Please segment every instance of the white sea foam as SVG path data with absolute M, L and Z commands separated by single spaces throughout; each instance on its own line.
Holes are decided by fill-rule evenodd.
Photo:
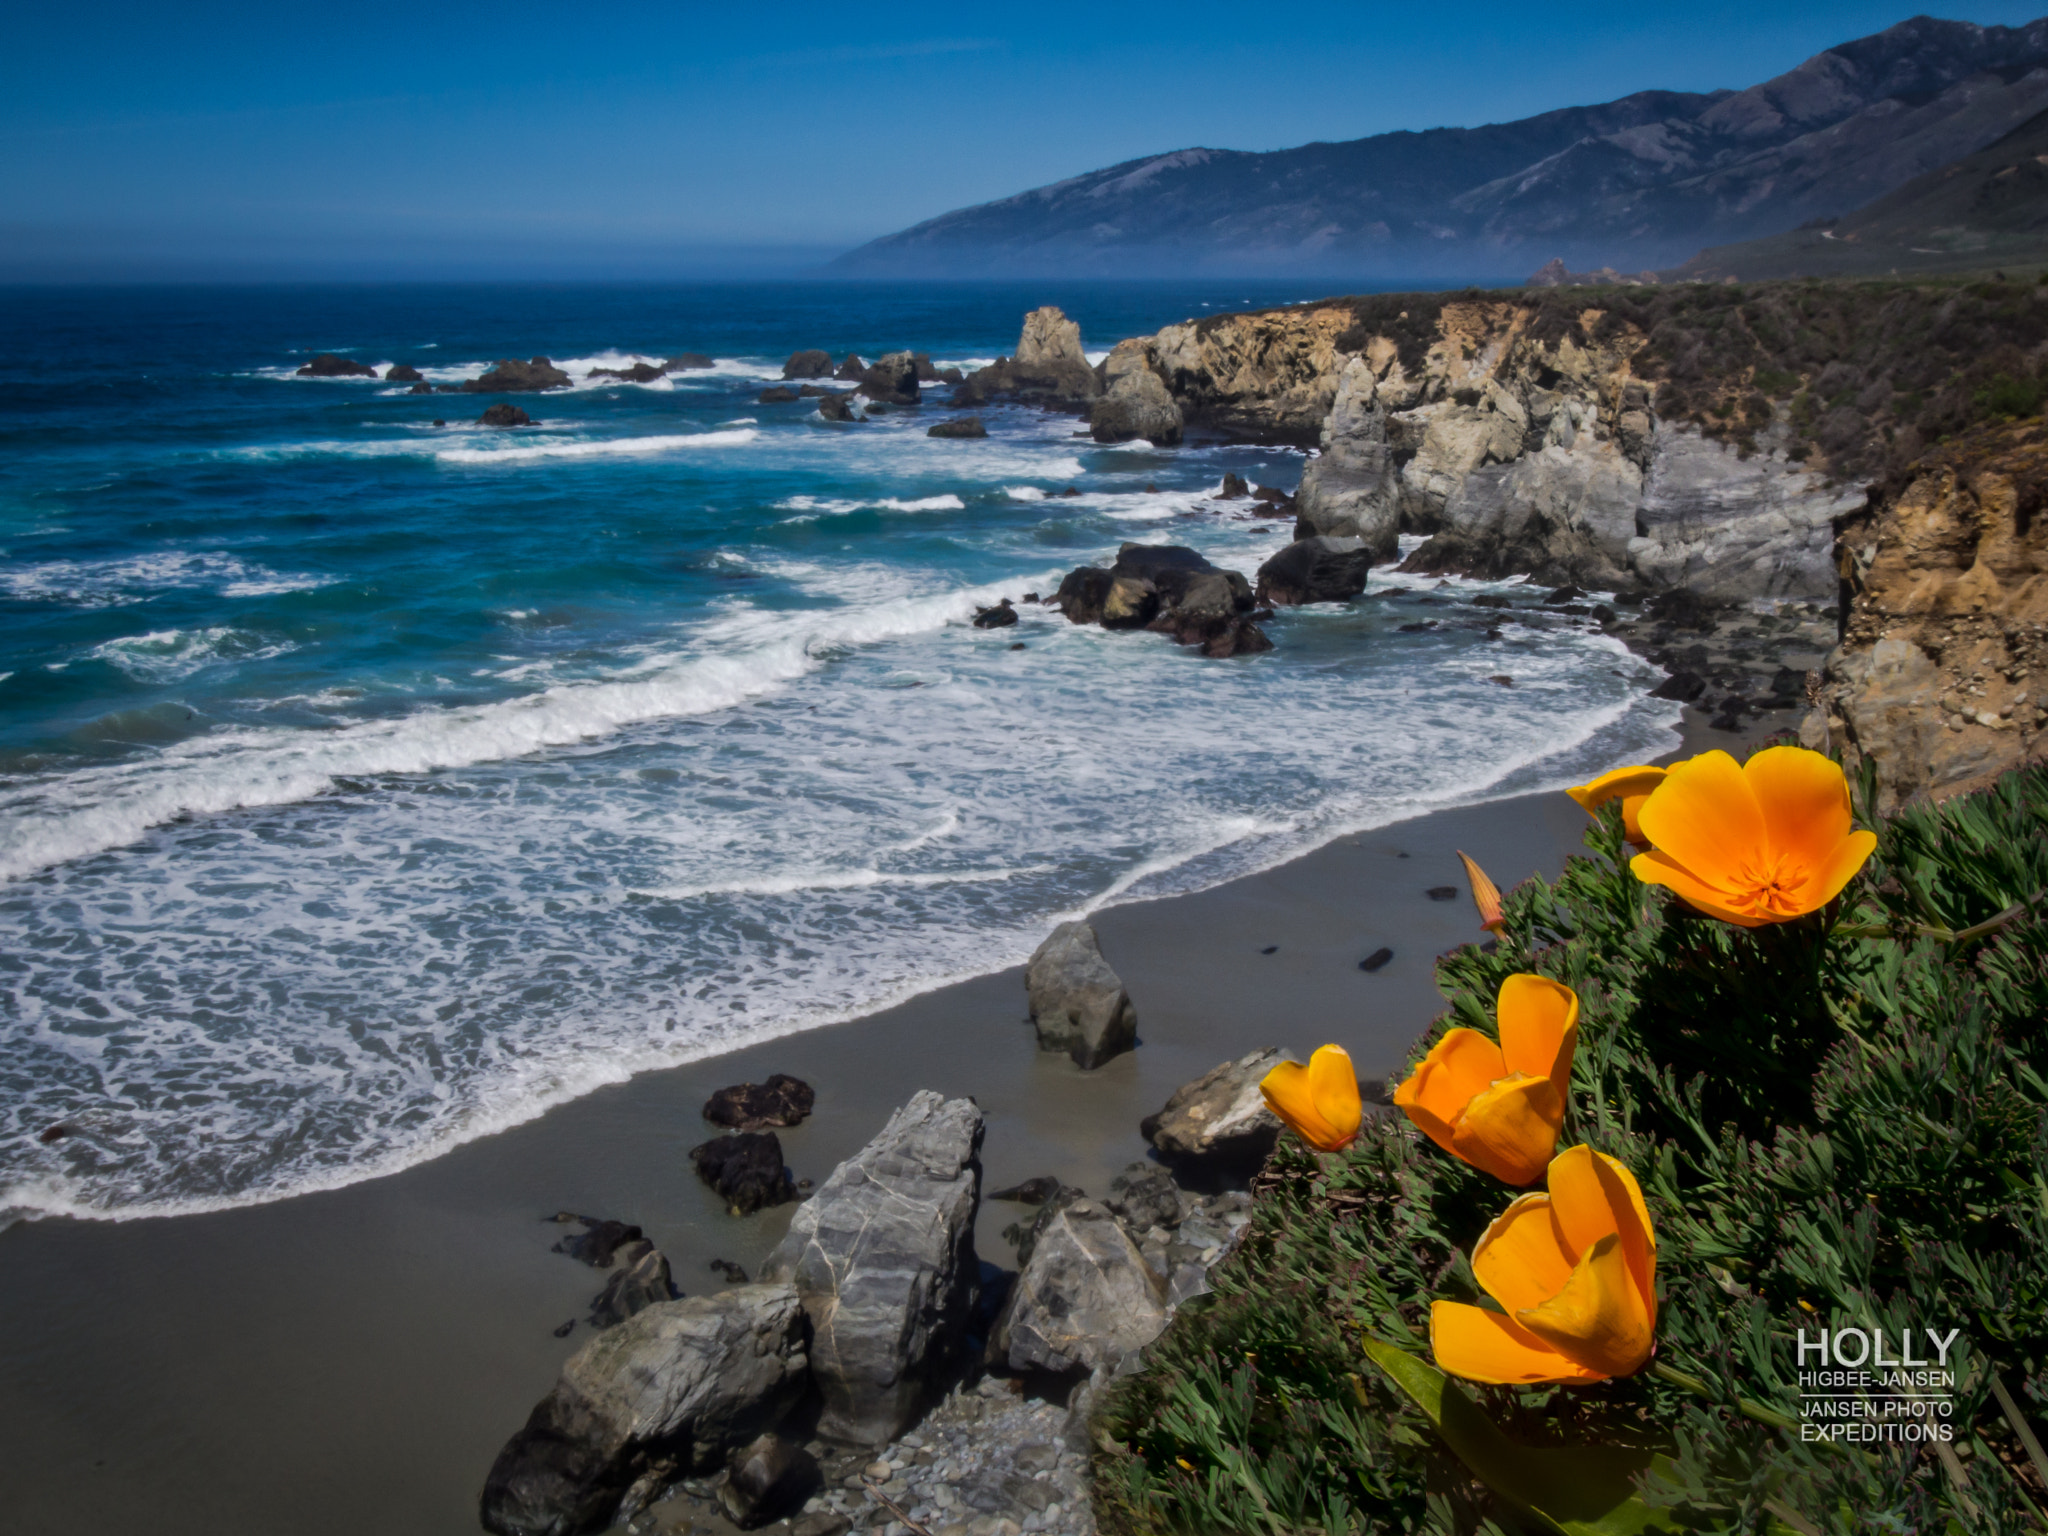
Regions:
M 258 662 L 295 650 L 293 642 L 276 640 L 224 626 L 193 630 L 166 630 L 106 641 L 88 650 L 87 655 L 107 662 L 137 680 L 154 683 L 180 680 L 212 666 Z
M 1022 502 L 1041 501 L 1047 499 L 1049 493 L 1035 486 L 1024 485 L 1005 487 L 1005 493 L 1010 499 Z
M 808 496 L 791 497 L 777 504 L 780 509 L 797 512 L 801 515 L 786 520 L 793 522 L 814 520 L 820 516 L 843 515 L 862 510 L 881 510 L 902 513 L 923 513 L 964 510 L 965 504 L 959 496 L 948 493 L 908 499 L 890 497 L 865 499 L 855 498 L 819 498 Z
M 508 447 L 440 449 L 433 456 L 442 463 L 490 466 L 562 459 L 597 459 L 688 452 L 705 449 L 738 447 L 755 441 L 762 435 L 755 429 L 745 428 L 681 434 L 666 434 L 607 439 L 561 439 L 519 443 Z
M 329 578 L 280 573 L 220 551 L 164 551 L 107 561 L 51 561 L 22 566 L 0 567 L 0 594 L 22 601 L 53 602 L 88 607 L 120 606 L 144 601 L 157 592 L 179 589 L 212 589 L 228 597 L 256 597 L 310 589 L 324 585 Z

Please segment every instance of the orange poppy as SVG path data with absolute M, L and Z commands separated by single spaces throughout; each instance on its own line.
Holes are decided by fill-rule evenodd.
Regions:
M 1637 1182 L 1619 1161 L 1582 1144 L 1559 1154 L 1550 1166 L 1548 1192 L 1520 1196 L 1487 1230 L 1471 1254 L 1473 1275 L 1505 1311 L 1446 1301 L 1432 1302 L 1431 1346 L 1439 1368 L 1466 1379 L 1499 1384 L 1590 1382 L 1634 1374 L 1652 1355 L 1657 1311 L 1655 1234 Z
M 1874 833 L 1854 830 L 1846 775 L 1825 755 L 1795 746 L 1762 749 L 1740 766 L 1725 751 L 1712 751 L 1672 766 L 1638 813 L 1652 848 L 1631 860 L 1632 871 L 1645 883 L 1666 886 L 1697 910 L 1746 928 L 1784 922 L 1818 910 L 1834 899 L 1876 849 Z
M 1469 882 L 1473 901 L 1481 920 L 1481 929 L 1498 934 L 1504 930 L 1505 925 L 1499 890 L 1476 862 L 1460 850 L 1457 854 L 1463 865 Z
M 1651 846 L 1639 823 L 1639 812 L 1649 796 L 1664 780 L 1667 769 L 1651 766 L 1630 766 L 1612 770 L 1588 784 L 1566 790 L 1568 794 L 1590 814 L 1595 814 L 1601 806 L 1616 800 L 1620 802 L 1627 836 L 1630 842 L 1645 848 Z
M 1322 1151 L 1341 1151 L 1355 1140 L 1363 1117 L 1358 1081 L 1347 1051 L 1333 1044 L 1317 1048 L 1308 1065 L 1290 1061 L 1276 1065 L 1261 1082 L 1261 1093 L 1270 1109 L 1306 1143 Z
M 1498 1043 L 1477 1031 L 1463 1027 L 1449 1030 L 1394 1094 L 1394 1101 L 1417 1127 L 1448 1152 L 1514 1186 L 1533 1184 L 1551 1159 L 1562 1123 L 1576 1041 L 1579 1001 L 1573 989 L 1535 974 L 1517 974 L 1504 981 L 1497 996 Z

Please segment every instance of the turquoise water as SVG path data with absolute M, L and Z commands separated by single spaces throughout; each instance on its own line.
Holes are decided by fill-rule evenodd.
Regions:
M 1027 605 L 1015 629 L 973 630 L 974 605 L 1039 590 L 1129 539 L 1190 544 L 1249 575 L 1290 533 L 1207 497 L 1226 471 L 1292 487 L 1300 452 L 1217 442 L 1101 449 L 1069 417 L 999 408 L 981 442 L 927 438 L 944 400 L 850 428 L 756 398 L 792 349 L 920 350 L 967 368 L 1012 349 L 1024 310 L 1055 301 L 1080 321 L 1091 352 L 1189 315 L 1312 296 L 1234 285 L 760 286 L 4 292 L 0 309 L 0 1213 L 160 1214 L 275 1197 L 394 1170 L 627 1074 L 826 1022 L 1023 958 L 1053 920 L 1108 902 L 1197 888 L 1434 805 L 1553 783 L 1669 744 L 1674 708 L 1644 697 L 1656 677 L 1601 637 L 1531 614 L 1488 641 L 1475 585 L 1375 576 L 1428 593 L 1281 614 L 1269 655 L 1208 663 L 1157 637 L 1079 628 Z M 719 362 L 645 387 L 598 380 L 523 401 L 540 425 L 507 433 L 473 425 L 487 399 L 293 375 L 318 350 L 459 381 L 501 356 L 549 355 L 573 374 L 691 349 Z

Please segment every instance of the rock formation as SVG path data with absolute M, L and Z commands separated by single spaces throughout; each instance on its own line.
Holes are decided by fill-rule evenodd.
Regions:
M 1109 629 L 1146 628 L 1171 635 L 1178 643 L 1200 647 L 1205 655 L 1217 658 L 1268 651 L 1273 645 L 1255 621 L 1252 588 L 1240 573 L 1220 570 L 1192 548 L 1125 543 L 1112 568 L 1080 567 L 1064 578 L 1055 600 L 1070 623 L 1098 623 Z
M 323 353 L 316 356 L 296 370 L 297 376 L 326 378 L 343 377 L 366 377 L 373 378 L 377 376 L 374 368 L 334 354 Z
M 970 415 L 952 417 L 934 424 L 927 431 L 928 437 L 955 439 L 982 439 L 988 436 L 986 425 L 980 417 Z
M 1169 1318 L 1166 1290 L 1116 1216 L 1094 1201 L 1076 1199 L 1053 1210 L 1035 1227 L 1030 1256 L 1013 1287 L 990 1337 L 990 1357 L 1012 1370 L 1075 1374 L 1116 1365 L 1157 1336 Z
M 1253 600 L 1260 605 L 1293 606 L 1319 602 L 1346 601 L 1365 591 L 1373 555 L 1362 538 L 1340 538 L 1323 535 L 1297 540 L 1259 567 Z
M 820 1476 L 816 1460 L 804 1449 L 772 1433 L 762 1435 L 733 1455 L 727 1477 L 718 1487 L 719 1502 L 727 1517 L 743 1529 L 753 1529 L 776 1519 L 800 1506 L 819 1484 Z
M 1875 765 L 1880 812 L 1921 789 L 1941 796 L 1980 786 L 1990 776 L 2048 753 L 2048 558 L 2048 428 L 2039 419 L 1969 434 L 1930 454 L 1843 521 L 1838 553 L 1846 605 L 1842 645 L 1829 660 L 1820 707 L 1803 722 L 1802 739 L 1809 747 L 1839 746 L 1852 776 L 1866 758 Z
M 763 1084 L 744 1083 L 717 1090 L 704 1105 L 703 1116 L 707 1121 L 734 1131 L 757 1131 L 796 1126 L 810 1115 L 815 1105 L 815 1092 L 808 1084 L 787 1074 L 775 1073 Z
M 499 360 L 492 369 L 475 379 L 466 381 L 459 387 L 464 391 L 476 393 L 529 392 L 570 386 L 574 382 L 566 372 L 554 366 L 548 357 L 537 356 L 524 363 L 512 358 Z
M 875 364 L 863 371 L 860 382 L 861 392 L 871 400 L 892 404 L 915 405 L 920 401 L 919 374 L 914 355 L 907 351 L 900 351 L 880 357 Z
M 689 1156 L 701 1180 L 725 1201 L 733 1215 L 746 1215 L 763 1208 L 796 1200 L 797 1193 L 792 1175 L 784 1165 L 780 1141 L 773 1131 L 751 1131 L 724 1135 L 690 1149 Z
M 788 1234 L 760 1268 L 762 1280 L 793 1282 L 811 1323 L 814 1379 L 824 1401 L 820 1434 L 861 1444 L 882 1444 L 908 1425 L 954 1356 L 979 1283 L 972 1225 L 979 1203 L 983 1114 L 971 1099 L 944 1100 L 936 1093 L 921 1090 L 860 1153 L 845 1162 L 793 1216 Z
M 623 1244 L 617 1251 L 618 1268 L 599 1295 L 592 1300 L 589 1322 L 600 1330 L 616 1326 L 652 1305 L 679 1298 L 667 1259 L 645 1238 Z
M 1140 1131 L 1168 1163 L 1204 1178 L 1225 1181 L 1245 1178 L 1260 1165 L 1276 1143 L 1282 1125 L 1265 1104 L 1258 1085 L 1279 1061 L 1293 1059 L 1284 1051 L 1268 1048 L 1222 1064 L 1174 1092 L 1160 1112 L 1145 1119 Z
M 1158 374 L 1148 369 L 1134 369 L 1123 373 L 1090 410 L 1090 431 L 1095 441 L 1111 443 L 1142 439 L 1160 447 L 1177 444 L 1183 439 L 1182 413 Z
M 665 359 L 661 367 L 667 372 L 707 370 L 716 367 L 716 360 L 709 355 L 697 352 L 685 352 Z
M 829 354 L 819 349 L 808 349 L 793 353 L 784 366 L 782 376 L 785 380 L 802 380 L 829 377 L 832 371 L 832 364 Z
M 1045 306 L 1025 316 L 1016 354 L 971 374 L 955 389 L 953 404 L 963 407 L 976 407 L 1000 400 L 1011 400 L 1061 409 L 1086 410 L 1102 393 L 1101 382 L 1082 349 L 1078 324 L 1066 318 L 1057 307 Z
M 423 381 L 423 376 L 417 368 L 406 364 L 396 364 L 388 368 L 383 376 L 386 382 L 418 383 Z
M 1082 1069 L 1093 1069 L 1136 1045 L 1137 1013 L 1126 988 L 1101 954 L 1097 935 L 1090 924 L 1076 921 L 1059 924 L 1031 957 L 1025 973 L 1031 1015 L 1041 1051 L 1065 1051 Z
M 479 425 L 503 428 L 531 425 L 533 420 L 526 411 L 505 401 L 488 406 L 479 419 Z
M 497 1536 L 572 1536 L 628 1518 L 677 1476 L 709 1471 L 784 1416 L 801 1397 L 807 1380 L 805 1317 L 795 1289 L 786 1285 L 753 1285 L 709 1296 L 654 1304 L 588 1343 L 565 1363 L 555 1387 L 501 1451 L 484 1486 L 480 1510 L 483 1527 Z

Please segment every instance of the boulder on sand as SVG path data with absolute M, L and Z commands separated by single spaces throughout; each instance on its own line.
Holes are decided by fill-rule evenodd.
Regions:
M 784 1163 L 779 1139 L 772 1130 L 727 1134 L 693 1148 L 688 1154 L 701 1180 L 724 1200 L 732 1214 L 745 1215 L 763 1208 L 796 1200 L 795 1181 Z
M 906 350 L 882 356 L 861 374 L 861 392 L 871 400 L 900 405 L 916 405 L 920 401 L 919 378 L 914 356 Z
M 1254 601 L 1261 605 L 1292 606 L 1319 602 L 1346 601 L 1366 590 L 1373 554 L 1361 537 L 1317 536 L 1298 540 L 1259 567 Z
M 297 376 L 325 378 L 346 377 L 376 377 L 376 370 L 372 367 L 337 355 L 324 353 L 316 356 L 296 370 Z
M 808 1374 L 805 1315 L 792 1286 L 753 1284 L 698 1298 L 657 1303 L 599 1335 L 566 1361 L 554 1388 L 497 1456 L 479 1501 L 482 1526 L 497 1536 L 575 1536 L 630 1518 L 676 1477 L 714 1470 L 728 1455 L 780 1421 L 802 1397 Z
M 418 369 L 406 364 L 396 364 L 387 369 L 383 377 L 386 382 L 394 382 L 417 383 L 422 381 L 423 376 Z
M 984 1115 L 971 1099 L 946 1100 L 928 1089 L 916 1094 L 863 1150 L 841 1165 L 793 1216 L 788 1234 L 758 1271 L 763 1279 L 793 1282 L 811 1323 L 814 1377 L 824 1403 L 818 1435 L 864 1445 L 884 1445 L 910 1423 L 953 1360 L 975 1301 L 979 1275 L 973 1229 L 979 1202 Z
M 530 392 L 569 386 L 574 382 L 566 372 L 554 366 L 548 357 L 537 356 L 524 363 L 514 359 L 502 359 L 490 370 L 476 379 L 466 381 L 460 386 L 463 391 L 475 393 Z
M 1129 1231 L 1142 1234 L 1154 1227 L 1172 1229 L 1182 1220 L 1181 1194 L 1167 1169 L 1158 1163 L 1140 1161 L 1128 1165 L 1111 1183 L 1111 1192 L 1101 1203 L 1123 1221 Z
M 1095 1202 L 1079 1198 L 1051 1211 L 1035 1225 L 1029 1258 L 1013 1287 L 990 1337 L 990 1358 L 1013 1370 L 1072 1375 L 1115 1366 L 1158 1336 L 1169 1316 L 1166 1291 L 1114 1214 Z
M 988 436 L 985 424 L 981 418 L 969 415 L 949 418 L 933 425 L 927 431 L 928 437 L 960 439 L 982 439 Z
M 1095 1068 L 1136 1045 L 1137 1014 L 1124 984 L 1102 956 L 1097 935 L 1089 923 L 1074 921 L 1060 924 L 1036 950 L 1027 965 L 1026 982 L 1031 1016 L 1042 1051 L 1065 1051 L 1083 1069 Z
M 533 423 L 528 413 L 521 408 L 506 402 L 500 402 L 487 407 L 479 419 L 479 425 L 495 427 L 512 427 L 529 425 Z
M 1126 371 L 1090 409 L 1090 432 L 1097 442 L 1112 443 L 1142 439 L 1163 447 L 1180 443 L 1183 433 L 1183 414 L 1160 377 L 1148 369 Z
M 1294 1058 L 1279 1049 L 1266 1049 L 1223 1064 L 1175 1091 L 1160 1112 L 1143 1120 L 1140 1132 L 1171 1165 L 1219 1184 L 1245 1181 L 1264 1161 L 1277 1141 L 1282 1125 L 1266 1105 L 1258 1085 L 1277 1063 Z
M 833 370 L 829 354 L 819 349 L 808 349 L 793 353 L 784 365 L 782 376 L 785 380 L 804 380 L 828 377 Z
M 702 1114 L 708 1122 L 737 1131 L 755 1131 L 796 1126 L 809 1116 L 815 1106 L 815 1092 L 808 1084 L 785 1073 L 772 1074 L 764 1084 L 741 1084 L 718 1089 L 705 1104 Z

